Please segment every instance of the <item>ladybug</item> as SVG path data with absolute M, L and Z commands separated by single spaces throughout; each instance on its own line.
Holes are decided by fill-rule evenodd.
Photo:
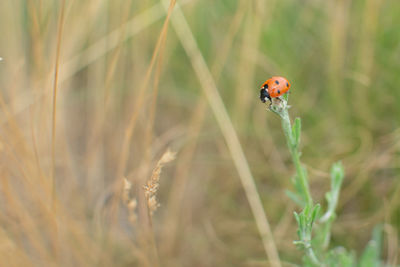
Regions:
M 288 92 L 291 86 L 287 79 L 283 77 L 278 76 L 274 76 L 269 79 L 265 81 L 262 85 L 260 92 L 260 98 L 263 103 L 265 103 L 267 98 L 268 100 L 272 102 L 272 98 L 277 98 L 282 95 Z

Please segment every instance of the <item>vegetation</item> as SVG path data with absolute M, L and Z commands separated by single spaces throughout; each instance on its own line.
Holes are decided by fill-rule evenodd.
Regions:
M 280 116 L 282 122 L 282 126 L 286 139 L 289 150 L 292 156 L 293 162 L 296 168 L 296 174 L 292 181 L 297 192 L 286 191 L 288 196 L 303 208 L 301 213 L 294 212 L 294 216 L 298 225 L 297 233 L 300 240 L 293 242 L 306 253 L 303 259 L 304 266 L 366 266 L 383 266 L 380 259 L 381 245 L 381 235 L 382 230 L 380 226 L 375 227 L 374 238 L 364 251 L 359 264 L 357 265 L 354 254 L 350 253 L 343 247 L 329 248 L 332 225 L 336 217 L 335 211 L 339 198 L 339 193 L 344 177 L 344 171 L 341 162 L 336 163 L 332 166 L 330 174 L 331 180 L 331 190 L 326 193 L 327 208 L 324 214 L 320 215 L 321 207 L 319 203 L 314 206 L 308 183 L 309 178 L 306 169 L 301 165 L 299 148 L 301 131 L 301 119 L 297 117 L 292 128 L 288 110 L 288 94 L 285 94 L 282 98 L 273 99 L 268 109 Z M 316 225 L 319 229 L 314 237 L 313 230 Z
M 0 2 L 0 191 L 0 262 L 12 266 L 289 266 L 324 264 L 328 266 L 399 266 L 400 192 L 400 104 L 400 59 L 400 2 L 395 0 L 307 1 L 228 0 L 210 1 L 189 0 L 95 1 L 6 0 Z M 273 113 L 265 111 L 258 98 L 261 83 L 273 75 L 285 76 L 291 82 L 290 113 L 302 119 L 282 120 Z

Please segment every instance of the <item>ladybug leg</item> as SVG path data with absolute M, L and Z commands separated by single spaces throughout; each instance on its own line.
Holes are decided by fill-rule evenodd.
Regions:
M 268 94 L 269 104 L 268 108 L 271 109 L 272 108 L 273 100 L 272 99 Z
M 269 103 L 267 110 L 270 111 L 274 111 L 275 107 L 273 105 L 272 99 Z
M 278 104 L 280 104 L 284 101 L 283 100 L 280 96 L 278 97 L 275 98 L 275 99 Z

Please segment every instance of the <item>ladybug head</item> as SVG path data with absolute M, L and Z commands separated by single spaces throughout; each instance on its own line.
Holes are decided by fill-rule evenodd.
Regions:
M 266 98 L 268 98 L 271 102 L 271 98 L 268 92 L 265 88 L 262 88 L 260 91 L 260 100 L 264 103 L 266 102 Z

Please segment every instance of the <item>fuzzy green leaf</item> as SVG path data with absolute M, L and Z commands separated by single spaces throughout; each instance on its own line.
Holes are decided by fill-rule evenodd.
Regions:
M 333 190 L 331 191 L 338 190 L 339 192 L 340 187 L 344 177 L 344 170 L 342 165 L 341 162 L 338 162 L 334 164 L 333 165 L 330 172 L 331 178 L 331 186 Z
M 313 209 L 311 216 L 311 223 L 313 224 L 317 217 L 319 213 L 321 207 L 320 204 L 316 204 Z
M 335 216 L 335 210 L 339 199 L 339 195 L 341 187 L 344 177 L 344 171 L 341 162 L 336 162 L 338 163 L 333 164 L 330 174 L 331 178 L 331 190 L 325 194 L 326 199 L 328 203 L 328 208 L 326 212 L 321 218 L 321 222 L 326 222 Z
M 300 118 L 296 118 L 293 125 L 292 130 L 294 144 L 296 147 L 299 146 L 301 133 L 301 120 Z
M 346 251 L 346 249 L 342 247 L 338 247 L 328 252 L 328 254 L 326 262 L 329 267 L 355 267 L 356 265 L 356 258 L 354 253 Z
M 368 243 L 360 259 L 359 265 L 357 266 L 362 267 L 374 267 L 381 266 L 380 261 L 380 257 L 382 238 L 382 225 L 378 225 L 374 227 L 372 240 Z
M 304 200 L 297 194 L 291 191 L 287 190 L 285 192 L 288 197 L 294 202 L 298 205 L 300 206 L 304 206 L 305 204 Z

